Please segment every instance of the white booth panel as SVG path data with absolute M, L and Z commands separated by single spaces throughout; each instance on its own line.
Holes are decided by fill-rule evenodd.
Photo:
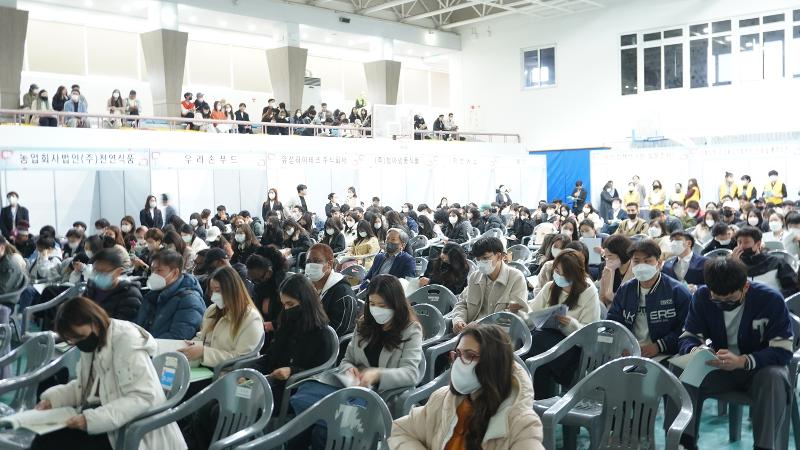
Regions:
M 108 220 L 113 225 L 119 225 L 119 219 L 127 215 L 124 202 L 124 180 L 122 171 L 98 171 L 96 176 L 97 182 L 98 203 L 100 208 L 100 214 Z
M 151 192 L 151 175 L 149 171 L 135 170 L 128 170 L 123 172 L 124 194 L 124 198 L 126 214 L 132 216 L 135 220 L 139 225 L 139 211 L 144 208 L 146 198 Z
M 86 223 L 90 230 L 94 228 L 92 223 L 87 222 L 87 218 L 94 217 L 99 218 L 101 213 L 98 200 L 97 178 L 94 171 L 53 171 L 55 193 L 58 192 L 58 202 L 56 210 L 56 222 L 41 222 L 40 225 L 47 223 L 55 226 L 58 233 L 65 233 L 75 221 L 82 221 Z M 31 212 L 32 220 L 38 220 Z
M 43 226 L 49 224 L 57 227 L 57 212 L 55 183 L 52 171 L 18 171 L 14 172 L 7 172 L 5 179 L 6 185 L 6 191 L 16 191 L 20 194 L 19 204 L 29 209 L 31 225 L 31 232 L 36 233 Z M 3 200 L 5 204 L 5 193 Z
M 178 185 L 173 205 L 178 211 L 181 217 L 187 222 L 192 213 L 196 212 L 200 213 L 205 208 L 211 209 L 214 214 L 217 204 L 209 201 L 210 199 L 214 199 L 214 181 L 213 172 L 206 170 L 180 170 L 178 173 Z M 222 173 L 229 173 L 228 170 Z
M 253 217 L 260 217 L 262 204 L 267 198 L 268 186 L 266 168 L 262 168 L 259 170 L 243 170 L 239 172 L 239 178 L 241 186 L 240 192 L 241 206 L 241 210 L 248 210 Z
M 241 200 L 239 195 L 240 189 L 240 175 L 238 171 L 227 170 L 213 171 L 213 190 L 214 208 L 219 205 L 224 205 L 229 214 L 240 211 L 241 209 Z M 215 208 L 211 210 L 215 213 Z

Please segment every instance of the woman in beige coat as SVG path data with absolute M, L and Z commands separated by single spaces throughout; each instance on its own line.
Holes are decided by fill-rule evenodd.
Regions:
M 55 321 L 55 330 L 66 341 L 77 346 L 81 352 L 76 379 L 66 384 L 53 387 L 44 392 L 36 408 L 40 410 L 73 406 L 80 413 L 67 421 L 65 429 L 37 436 L 32 445 L 32 449 L 92 449 L 115 448 L 118 430 L 139 415 L 166 401 L 158 376 L 151 360 L 157 349 L 156 340 L 142 328 L 129 322 L 109 318 L 103 309 L 91 300 L 83 297 L 78 297 L 66 301 L 60 308 Z M 187 449 L 177 424 L 173 423 L 148 433 L 140 444 L 139 450 Z
M 351 256 L 374 255 L 380 252 L 380 244 L 369 222 L 362 220 L 356 225 L 357 231 L 357 235 L 351 247 L 348 249 L 347 256 Z M 374 256 L 363 259 L 363 265 L 366 270 L 370 269 L 374 260 Z
M 485 450 L 540 450 L 544 448 L 542 444 L 542 424 L 533 409 L 533 390 L 530 378 L 524 369 L 515 363 L 512 349 L 507 334 L 501 328 L 494 325 L 468 325 L 461 335 L 456 349 L 451 357 L 453 362 L 450 374 L 450 385 L 442 388 L 432 394 L 425 406 L 416 408 L 407 416 L 395 420 L 389 440 L 391 450 L 461 450 L 469 448 L 481 448 Z

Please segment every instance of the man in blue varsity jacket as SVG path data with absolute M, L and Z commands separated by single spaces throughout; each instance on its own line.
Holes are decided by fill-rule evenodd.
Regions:
M 707 260 L 706 257 L 694 254 L 693 250 L 695 243 L 695 238 L 689 233 L 681 231 L 670 234 L 671 246 L 671 253 L 677 256 L 666 261 L 663 266 L 662 272 L 672 278 L 686 283 L 692 293 L 696 291 L 697 287 L 705 284 L 703 272 L 704 265 Z
M 750 398 L 755 449 L 777 449 L 781 430 L 787 420 L 792 393 L 787 366 L 791 360 L 793 348 L 793 332 L 789 313 L 780 293 L 761 283 L 748 281 L 746 268 L 741 262 L 730 259 L 716 259 L 708 262 L 705 269 L 706 286 L 699 288 L 693 297 L 683 332 L 679 341 L 681 355 L 705 347 L 707 339 L 718 359 L 707 362 L 719 369 L 709 373 L 698 388 L 685 385 L 697 411 L 700 391 L 705 395 L 734 391 L 741 392 Z M 699 426 L 693 418 L 680 441 L 686 449 L 696 449 L 696 438 Z
M 649 358 L 661 354 L 675 355 L 678 351 L 678 341 L 689 307 L 691 295 L 686 287 L 680 282 L 658 271 L 661 252 L 659 245 L 651 239 L 635 242 L 628 251 L 631 261 L 635 278 L 622 285 L 615 294 L 613 301 L 606 318 L 623 324 L 633 332 L 640 344 L 642 356 Z
M 779 291 L 786 299 L 798 291 L 798 284 L 797 275 L 789 263 L 779 257 L 769 254 L 762 247 L 762 234 L 760 230 L 754 227 L 747 226 L 740 229 L 735 236 L 737 244 L 731 255 L 732 259 L 739 260 L 747 266 L 747 275 L 751 280 L 763 283 Z

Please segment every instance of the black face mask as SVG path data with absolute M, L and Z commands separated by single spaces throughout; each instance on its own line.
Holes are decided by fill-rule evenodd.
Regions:
M 445 261 L 441 261 L 440 266 L 440 270 L 443 272 L 449 271 L 451 268 L 451 267 L 450 263 Z
M 99 338 L 93 331 L 91 334 L 75 344 L 75 345 L 81 352 L 88 353 L 92 353 L 98 349 L 99 343 Z
M 720 309 L 727 312 L 732 311 L 741 305 L 741 302 L 737 301 L 725 301 L 717 299 L 712 297 L 711 302 Z
M 742 253 L 740 257 L 742 260 L 750 260 L 755 256 L 755 252 L 751 249 L 747 249 L 742 251 Z
M 638 214 L 634 213 L 628 213 L 627 215 L 630 220 L 636 220 Z
M 282 313 L 284 320 L 290 322 L 294 322 L 298 320 L 301 316 L 300 307 L 296 306 L 290 309 L 284 309 Z

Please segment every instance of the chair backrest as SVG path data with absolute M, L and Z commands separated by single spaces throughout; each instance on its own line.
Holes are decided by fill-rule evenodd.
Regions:
M 415 252 L 428 246 L 428 238 L 423 235 L 417 235 L 409 240 L 407 247 L 411 252 L 412 255 L 415 255 Z
M 343 268 L 340 273 L 346 278 L 350 278 L 354 279 L 358 281 L 358 283 L 362 282 L 367 273 L 366 267 L 356 264 Z
M 680 407 L 680 412 L 669 428 L 666 449 L 677 449 L 680 435 L 687 425 L 692 413 L 692 404 L 688 393 L 676 376 L 660 364 L 649 359 L 637 357 L 624 357 L 604 364 L 582 380 L 544 414 L 545 432 L 546 439 L 545 448 L 555 448 L 555 430 L 550 427 L 556 424 L 576 404 L 585 398 L 602 397 L 602 412 L 600 416 L 602 427 L 598 448 L 630 449 L 655 448 L 656 434 L 664 432 L 660 428 L 656 431 L 655 423 L 660 403 L 664 399 Z
M 0 324 L 0 357 L 4 356 L 10 351 L 10 347 L 12 336 L 12 329 L 10 324 Z
M 725 248 L 720 248 L 709 252 L 704 256 L 710 259 L 723 259 L 727 258 L 732 254 L 732 250 Z
M 525 321 L 515 314 L 507 312 L 498 312 L 485 317 L 477 322 L 484 324 L 490 324 L 499 326 L 504 329 L 509 335 L 515 354 L 521 356 L 529 352 L 532 345 L 532 338 L 530 330 Z
M 482 237 L 492 237 L 501 238 L 504 236 L 504 232 L 502 229 L 498 228 L 492 228 L 487 230 L 483 233 Z
M 469 269 L 468 275 L 469 274 L 471 274 L 477 270 L 477 265 L 475 261 L 471 259 L 468 259 L 467 261 Z
M 18 289 L 18 290 L 2 294 L 0 294 L 0 305 L 6 305 L 12 308 L 17 304 L 22 293 L 26 290 L 28 286 L 28 282 L 25 282 L 22 288 Z
M 392 420 L 388 407 L 378 394 L 368 389 L 359 387 L 352 387 L 339 390 L 327 396 L 280 428 L 251 442 L 238 446 L 235 450 L 249 450 L 278 448 L 319 421 L 325 422 L 328 426 L 325 449 L 376 449 L 383 448 L 391 430 Z
M 779 241 L 764 241 L 763 243 L 765 248 L 769 250 L 783 250 L 785 249 L 783 243 Z
M 83 282 L 75 285 L 66 290 L 47 302 L 32 305 L 26 308 L 21 326 L 21 334 L 24 335 L 28 330 L 34 317 L 38 314 L 44 311 L 56 308 L 62 303 L 71 298 L 82 295 L 86 289 L 87 283 Z
M 625 354 L 636 356 L 640 356 L 640 349 L 637 339 L 625 326 L 613 321 L 603 320 L 585 326 L 567 337 L 561 344 L 578 346 L 582 349 L 577 379 L 581 379 L 586 375 L 609 361 L 619 358 Z
M 428 266 L 428 259 L 423 257 L 416 257 L 415 259 L 417 276 L 423 276 Z
M 160 410 L 165 410 L 174 406 L 182 399 L 188 389 L 190 382 L 191 367 L 186 356 L 181 353 L 175 352 L 168 352 L 155 356 L 152 360 L 161 385 L 167 399 L 167 401 L 163 406 L 159 405 Z
M 767 254 L 783 259 L 786 263 L 790 265 L 794 271 L 798 271 L 798 259 L 794 256 L 786 251 L 780 250 L 775 250 L 770 252 Z
M 554 224 L 549 222 L 543 222 L 536 226 L 535 227 L 533 232 L 535 245 L 542 245 L 547 235 L 555 233 L 556 231 Z
M 531 276 L 530 270 L 521 262 L 516 260 L 508 263 L 506 264 L 510 267 L 512 267 L 520 271 L 526 278 Z
M 447 288 L 441 285 L 434 284 L 425 286 L 412 293 L 408 298 L 409 302 L 413 305 L 418 304 L 428 304 L 434 306 L 444 315 L 451 312 L 457 302 L 456 296 Z
M 33 408 L 36 401 L 38 383 L 34 383 L 31 379 L 35 377 L 41 369 L 50 363 L 54 353 L 55 334 L 51 332 L 42 332 L 33 334 L 29 334 L 22 344 L 0 359 L 0 368 L 11 367 L 11 378 L 2 381 L 2 383 L 12 383 L 14 389 L 3 389 L 4 392 L 14 391 L 14 396 L 8 403 L 10 407 L 16 411 Z M 20 380 L 22 384 L 13 384 L 13 383 Z M 32 382 L 24 382 L 29 379 Z
M 525 262 L 530 260 L 531 256 L 531 251 L 526 245 L 517 244 L 512 246 L 507 249 L 507 253 L 511 253 L 512 261 L 518 261 Z
M 423 332 L 423 341 L 422 343 L 423 349 L 432 344 L 441 340 L 446 332 L 446 322 L 441 312 L 434 306 L 429 304 L 419 303 L 412 306 L 422 326 Z
M 800 292 L 794 294 L 787 298 L 785 300 L 786 305 L 790 312 L 800 317 Z

